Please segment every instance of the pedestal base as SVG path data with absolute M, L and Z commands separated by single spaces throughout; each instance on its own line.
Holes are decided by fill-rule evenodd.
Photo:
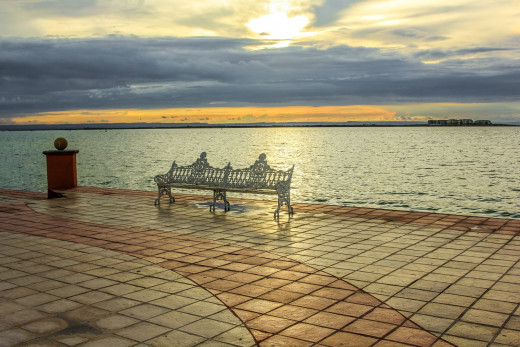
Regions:
M 63 189 L 72 188 L 77 186 L 76 154 L 80 151 L 76 150 L 52 150 L 43 152 L 46 156 L 47 169 L 48 197 L 51 198 L 56 197 L 51 190 L 58 189 Z

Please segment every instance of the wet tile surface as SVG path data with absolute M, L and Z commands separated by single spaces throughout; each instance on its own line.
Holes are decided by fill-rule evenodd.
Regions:
M 171 345 L 180 339 L 188 345 L 209 344 L 244 346 L 309 345 L 436 345 L 515 345 L 519 333 L 520 271 L 520 244 L 518 236 L 520 221 L 317 205 L 296 204 L 293 219 L 283 213 L 278 221 L 272 219 L 273 202 L 232 199 L 232 211 L 209 213 L 203 196 L 179 195 L 176 203 L 153 207 L 154 193 L 88 188 L 78 188 L 65 193 L 66 198 L 47 200 L 37 193 L 0 190 L 0 313 L 0 339 L 10 345 L 30 341 L 50 341 L 67 345 Z

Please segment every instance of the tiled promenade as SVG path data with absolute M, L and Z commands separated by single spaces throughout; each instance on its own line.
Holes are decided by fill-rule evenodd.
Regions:
M 0 190 L 0 346 L 306 346 L 520 346 L 520 221 L 319 205 L 296 204 L 293 219 L 283 212 L 278 221 L 271 218 L 275 203 L 250 200 L 231 200 L 233 211 L 210 213 L 205 196 L 179 195 L 175 204 L 153 205 L 154 193 L 88 188 L 78 188 L 66 192 L 64 198 L 47 200 L 43 194 Z

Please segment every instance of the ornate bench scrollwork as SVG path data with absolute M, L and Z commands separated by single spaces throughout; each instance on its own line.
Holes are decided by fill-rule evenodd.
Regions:
M 170 203 L 176 201 L 170 189 L 176 187 L 180 188 L 213 190 L 213 201 L 210 207 L 210 211 L 215 211 L 217 201 L 223 201 L 225 212 L 230 211 L 230 205 L 226 198 L 227 192 L 235 192 L 261 194 L 278 194 L 278 206 L 274 213 L 275 218 L 279 216 L 280 208 L 286 205 L 291 216 L 294 212 L 290 202 L 290 187 L 294 166 L 286 171 L 272 169 L 267 163 L 265 154 L 261 154 L 254 164 L 247 168 L 241 169 L 233 169 L 230 163 L 224 168 L 213 168 L 207 161 L 205 151 L 193 164 L 186 166 L 178 166 L 174 160 L 170 169 L 166 174 L 156 175 L 154 179 L 158 187 L 158 196 L 154 203 L 159 206 L 161 196 L 168 195 L 170 199 Z

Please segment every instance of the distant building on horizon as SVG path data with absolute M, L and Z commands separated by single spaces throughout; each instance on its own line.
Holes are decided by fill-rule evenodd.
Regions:
M 492 124 L 490 120 L 478 120 L 474 121 L 471 119 L 443 119 L 439 120 L 428 120 L 428 125 L 441 126 L 462 126 L 479 125 L 477 126 L 486 125 L 490 125 Z

